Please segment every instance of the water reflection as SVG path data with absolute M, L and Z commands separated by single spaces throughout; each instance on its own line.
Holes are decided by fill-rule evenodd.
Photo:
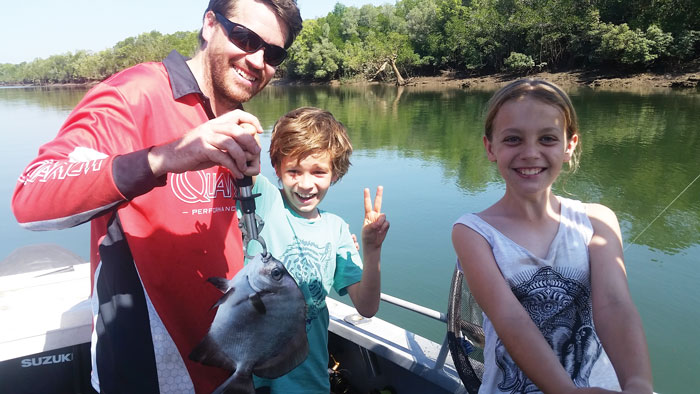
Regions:
M 580 171 L 567 178 L 566 185 L 556 184 L 557 192 L 567 192 L 579 199 L 606 204 L 613 209 L 624 223 L 625 239 L 673 254 L 698 243 L 700 230 L 700 181 L 692 185 L 679 199 L 674 200 L 697 176 L 700 166 L 700 133 L 696 130 L 700 121 L 700 95 L 663 91 L 643 95 L 620 92 L 605 92 L 573 88 L 570 92 L 580 118 L 583 152 Z M 446 178 L 451 178 L 466 194 L 475 195 L 486 190 L 489 184 L 501 183 L 497 171 L 485 158 L 481 140 L 483 112 L 491 92 L 444 88 L 419 87 L 399 88 L 393 86 L 372 85 L 357 87 L 332 87 L 270 86 L 245 107 L 258 116 L 266 129 L 270 129 L 277 118 L 292 108 L 308 105 L 326 108 L 347 125 L 356 151 L 393 151 L 402 157 L 413 158 L 440 165 Z M 73 108 L 87 90 L 83 87 L 67 87 L 59 88 L 25 87 L 0 89 L 0 102 L 3 107 L 37 107 L 49 111 L 65 112 Z M 647 227 L 673 200 L 673 204 L 651 227 Z
M 46 110 L 67 111 L 72 110 L 86 92 L 86 88 L 82 86 L 46 87 L 39 87 L 28 86 L 24 87 L 4 87 L 0 88 L 0 103 L 3 107 L 22 106 L 27 106 L 38 107 Z
M 624 238 L 671 254 L 698 243 L 700 230 L 700 182 L 694 184 L 664 212 L 663 216 L 650 227 L 646 228 L 682 190 L 692 182 L 700 170 L 700 147 L 696 125 L 700 123 L 700 96 L 669 91 L 642 95 L 619 92 L 599 92 L 588 89 L 577 89 L 570 92 L 580 117 L 583 153 L 580 171 L 567 178 L 566 185 L 555 185 L 559 193 L 568 193 L 584 201 L 599 202 L 611 207 L 623 222 Z M 368 86 L 364 87 L 270 87 L 247 106 L 270 126 L 276 118 L 291 108 L 306 105 L 320 106 L 328 109 L 347 125 L 356 150 L 394 150 L 403 157 L 413 157 L 441 165 L 445 178 L 452 178 L 466 194 L 477 194 L 486 190 L 489 184 L 501 182 L 498 173 L 485 157 L 481 140 L 483 112 L 491 92 L 454 89 L 399 89 L 387 86 Z

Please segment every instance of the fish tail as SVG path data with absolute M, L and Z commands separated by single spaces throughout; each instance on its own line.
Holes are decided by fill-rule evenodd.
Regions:
M 255 390 L 251 374 L 241 373 L 236 371 L 222 384 L 211 394 L 255 394 Z

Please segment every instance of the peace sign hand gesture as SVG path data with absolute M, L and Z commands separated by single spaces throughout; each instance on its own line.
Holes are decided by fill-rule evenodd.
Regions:
M 390 225 L 384 213 L 381 213 L 383 190 L 383 186 L 378 186 L 374 202 L 374 206 L 372 206 L 369 188 L 364 188 L 364 196 L 365 216 L 362 231 L 362 241 L 364 249 L 380 249 L 385 238 Z

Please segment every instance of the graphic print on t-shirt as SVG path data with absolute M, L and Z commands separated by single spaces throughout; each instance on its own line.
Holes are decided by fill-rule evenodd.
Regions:
M 294 277 L 306 298 L 307 308 L 306 322 L 308 331 L 310 327 L 310 323 L 317 318 L 321 309 L 325 307 L 325 300 L 327 293 L 323 284 L 323 278 L 324 270 L 334 262 L 331 258 L 331 253 L 332 247 L 331 243 L 326 243 L 323 247 L 311 241 L 301 240 L 297 239 L 296 242 L 287 247 L 281 259 L 289 273 Z
M 592 368 L 602 351 L 602 347 L 593 327 L 591 294 L 587 279 L 581 275 L 586 275 L 574 269 L 564 269 L 557 271 L 547 266 L 534 271 L 524 272 L 514 278 L 516 283 L 511 282 L 511 290 L 529 314 L 578 388 L 587 387 Z M 495 348 L 496 363 L 503 374 L 502 379 L 498 386 L 501 390 L 513 393 L 528 393 L 540 391 L 516 365 L 499 338 Z

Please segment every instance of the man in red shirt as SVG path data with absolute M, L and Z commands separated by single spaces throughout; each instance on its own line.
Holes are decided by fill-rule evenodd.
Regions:
M 94 327 L 92 345 L 92 386 L 104 393 L 210 392 L 226 379 L 230 372 L 193 362 L 186 357 L 207 331 L 215 314 L 210 308 L 221 294 L 205 280 L 210 277 L 233 277 L 243 266 L 242 241 L 235 210 L 235 179 L 260 172 L 260 147 L 251 128 L 263 132 L 256 117 L 243 111 L 242 104 L 262 90 L 271 79 L 301 27 L 301 18 L 295 0 L 211 0 L 204 15 L 198 52 L 189 61 L 174 51 L 162 62 L 140 64 L 118 73 L 91 89 L 71 113 L 55 139 L 41 147 L 38 155 L 20 176 L 11 204 L 19 224 L 31 230 L 61 229 L 91 221 L 92 302 Z

